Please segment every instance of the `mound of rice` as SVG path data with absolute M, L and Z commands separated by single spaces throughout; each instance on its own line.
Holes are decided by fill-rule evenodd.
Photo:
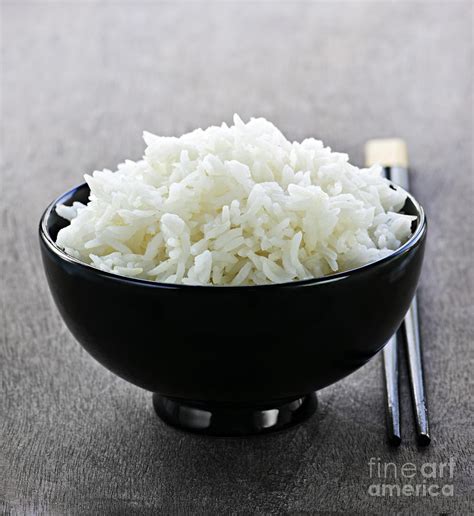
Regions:
M 348 155 L 334 152 L 320 141 L 310 138 L 300 142 L 289 142 L 274 125 L 262 118 L 245 123 L 235 114 L 234 125 L 199 129 L 179 137 L 160 137 L 144 132 L 147 147 L 142 161 L 119 164 L 117 171 L 103 170 L 84 176 L 92 192 L 87 206 L 76 202 L 71 206 L 57 205 L 56 210 L 59 215 L 72 222 L 57 235 L 57 244 L 69 254 L 104 271 L 161 282 L 212 285 L 252 285 L 287 282 L 322 276 L 358 267 L 389 255 L 410 237 L 413 217 L 397 213 L 404 204 L 406 195 L 401 191 L 393 189 L 381 175 L 380 166 L 362 170 L 348 163 Z

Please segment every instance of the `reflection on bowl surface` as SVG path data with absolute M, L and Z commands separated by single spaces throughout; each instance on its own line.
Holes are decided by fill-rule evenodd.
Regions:
M 89 353 L 106 367 L 123 378 L 155 393 L 155 407 L 160 415 L 171 424 L 203 433 L 237 435 L 282 428 L 302 419 L 314 410 L 315 405 L 307 395 L 340 379 L 360 367 L 379 351 L 400 324 L 414 294 L 421 270 L 426 234 L 426 220 L 423 210 L 413 197 L 408 197 L 404 211 L 417 217 L 412 238 L 389 257 L 352 271 L 315 279 L 283 284 L 246 287 L 222 287 L 163 284 L 123 277 L 103 272 L 68 256 L 54 244 L 58 231 L 68 223 L 54 212 L 55 203 L 87 202 L 89 191 L 87 185 L 82 185 L 64 194 L 47 208 L 40 223 L 41 250 L 48 283 L 59 310 L 70 331 Z M 225 428 L 225 412 L 229 422 L 235 413 L 242 423 Z M 280 407 L 293 407 L 289 413 Z M 275 424 L 266 424 L 276 418 Z

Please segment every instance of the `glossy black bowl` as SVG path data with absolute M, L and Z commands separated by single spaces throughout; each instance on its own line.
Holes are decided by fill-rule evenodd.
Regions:
M 315 391 L 337 381 L 363 365 L 381 349 L 400 324 L 415 292 L 422 264 L 427 226 L 423 208 L 409 195 L 403 212 L 416 216 L 413 237 L 389 257 L 354 270 L 321 278 L 289 283 L 250 287 L 224 287 L 173 285 L 127 278 L 101 271 L 66 254 L 54 244 L 58 231 L 69 223 L 57 215 L 54 208 L 58 203 L 87 202 L 89 191 L 87 185 L 82 185 L 62 195 L 47 208 L 40 222 L 40 238 L 43 261 L 49 285 L 58 309 L 71 332 L 89 353 L 107 368 L 123 378 L 154 393 L 153 400 L 156 411 L 166 422 L 183 429 L 213 435 L 242 435 L 267 432 L 289 426 L 307 418 L 316 408 Z

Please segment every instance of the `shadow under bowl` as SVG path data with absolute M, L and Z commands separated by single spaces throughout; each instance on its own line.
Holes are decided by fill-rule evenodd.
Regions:
M 82 184 L 59 197 L 45 210 L 39 227 L 42 258 L 49 286 L 56 304 L 69 330 L 88 352 L 109 370 L 132 383 L 153 392 L 154 409 L 168 423 L 185 430 L 212 435 L 247 435 L 264 433 L 288 427 L 309 417 L 316 409 L 316 391 L 337 381 L 361 367 L 380 350 L 401 323 L 416 290 L 422 265 L 427 226 L 423 209 L 412 196 L 408 195 L 403 211 L 417 217 L 410 240 L 388 257 L 353 270 L 324 277 L 282 284 L 231 287 L 174 285 L 128 278 L 101 271 L 68 255 L 55 244 L 57 232 L 69 223 L 57 215 L 54 208 L 59 203 L 88 202 L 89 186 Z

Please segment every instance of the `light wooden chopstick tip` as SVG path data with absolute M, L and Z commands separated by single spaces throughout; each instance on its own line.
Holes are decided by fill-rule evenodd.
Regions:
M 397 138 L 385 138 L 383 139 L 373 139 L 368 141 L 365 145 L 365 156 L 366 166 L 371 166 L 375 164 L 379 164 L 385 167 L 397 167 L 408 168 L 408 156 L 406 143 L 403 139 Z

